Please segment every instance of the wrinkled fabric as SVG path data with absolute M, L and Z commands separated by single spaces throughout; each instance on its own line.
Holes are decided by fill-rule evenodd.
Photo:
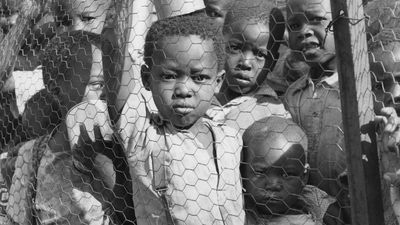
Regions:
M 131 95 L 124 108 L 118 125 L 120 137 L 125 147 L 133 183 L 133 195 L 135 206 L 135 212 L 138 224 L 167 224 L 166 212 L 161 198 L 155 187 L 163 177 L 167 182 L 167 188 L 165 195 L 169 203 L 169 211 L 173 220 L 176 225 L 181 224 L 244 224 L 244 215 L 241 179 L 239 169 L 242 144 L 241 138 L 237 136 L 237 132 L 228 127 L 203 118 L 201 122 L 208 126 L 214 137 L 214 155 L 209 154 L 206 147 L 199 140 L 196 133 L 176 129 L 170 124 L 162 121 L 158 115 L 150 114 L 146 109 L 146 104 L 141 96 Z M 164 175 L 159 175 L 164 167 Z
M 305 214 L 289 215 L 285 215 L 268 218 L 257 218 L 259 219 L 249 218 L 249 225 L 323 225 L 323 219 L 330 205 L 337 201 L 332 197 L 325 192 L 314 186 L 306 185 L 299 199 L 305 203 L 305 210 L 308 212 Z
M 342 127 L 342 117 L 340 95 L 338 84 L 338 74 L 336 73 L 331 76 L 323 79 L 319 82 L 315 83 L 307 76 L 301 78 L 291 85 L 284 96 L 284 102 L 296 123 L 303 128 L 307 135 L 309 148 L 308 149 L 309 162 L 311 170 L 309 184 L 317 186 L 332 196 L 336 196 L 342 190 L 336 179 L 346 168 L 346 162 L 344 148 L 344 135 Z
M 216 121 L 224 123 L 238 131 L 241 136 L 246 129 L 256 121 L 271 116 L 276 116 L 286 118 L 291 118 L 290 113 L 286 110 L 284 106 L 273 89 L 267 85 L 262 85 L 255 93 L 239 97 L 232 100 L 223 106 L 215 104 L 207 111 L 207 115 Z
M 110 224 L 110 220 L 106 214 L 107 208 L 104 204 L 104 199 L 100 193 L 96 193 L 92 190 L 98 190 L 102 187 L 94 187 L 93 175 L 85 174 L 75 167 L 72 158 L 71 152 L 54 152 L 46 145 L 51 135 L 47 135 L 26 143 L 19 148 L 18 154 L 15 165 L 15 170 L 12 180 L 7 210 L 8 218 L 10 219 L 9 224 L 31 225 L 35 221 L 39 224 L 84 224 L 97 225 Z

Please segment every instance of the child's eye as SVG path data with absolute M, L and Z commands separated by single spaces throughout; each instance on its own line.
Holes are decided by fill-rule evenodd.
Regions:
M 81 15 L 80 17 L 82 21 L 87 22 L 93 21 L 95 18 L 96 17 L 88 16 Z
M 255 52 L 255 56 L 261 59 L 263 59 L 267 57 L 268 56 L 268 52 L 266 50 L 262 49 L 257 49 Z
M 227 47 L 228 52 L 235 53 L 239 53 L 241 50 L 241 46 L 237 44 L 232 44 Z
M 326 18 L 322 17 L 312 17 L 314 18 L 310 18 L 309 21 L 311 23 L 316 23 L 326 20 Z
M 223 17 L 223 13 L 219 10 L 211 7 L 207 7 L 206 9 L 206 13 L 209 17 L 214 18 L 221 18 Z
M 202 83 L 206 82 L 209 78 L 209 76 L 205 75 L 194 75 L 196 76 L 192 76 L 192 78 L 195 82 Z
M 176 79 L 176 75 L 175 74 L 171 74 L 165 73 L 161 75 L 161 78 L 164 80 L 175 80 Z
M 104 88 L 104 83 L 100 82 L 97 82 L 90 84 L 90 89 L 93 90 L 99 90 Z

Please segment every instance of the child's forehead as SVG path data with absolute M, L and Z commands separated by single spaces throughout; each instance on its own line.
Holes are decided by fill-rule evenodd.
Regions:
M 65 3 L 70 10 L 78 14 L 81 13 L 96 13 L 103 14 L 109 7 L 111 3 L 111 0 L 66 0 Z
M 230 25 L 230 29 L 228 30 L 228 34 L 233 37 L 238 38 L 244 41 L 253 43 L 256 42 L 263 42 L 268 43 L 268 41 L 270 33 L 268 25 L 254 19 L 242 19 L 244 20 L 237 21 L 233 23 Z
M 284 158 L 298 158 L 298 159 L 302 158 L 305 154 L 304 148 L 300 144 L 296 144 L 290 141 L 282 134 L 276 133 L 263 138 L 253 138 L 250 143 L 248 147 L 247 155 L 250 160 L 257 163 L 262 163 L 262 162 L 266 163 L 270 165 L 274 164 L 280 160 L 285 161 Z
M 330 0 L 289 0 L 287 6 L 288 9 L 287 12 L 289 15 L 293 13 L 310 12 L 318 12 L 331 13 L 331 11 Z
M 205 40 L 198 35 L 182 36 L 178 36 L 168 36 L 157 42 L 157 47 L 153 54 L 153 60 L 172 60 L 189 63 L 191 61 L 207 61 L 210 55 L 214 58 L 211 60 L 215 60 L 216 55 L 214 51 L 213 40 L 209 39 Z

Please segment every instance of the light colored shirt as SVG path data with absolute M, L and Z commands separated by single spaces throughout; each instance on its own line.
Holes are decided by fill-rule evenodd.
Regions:
M 23 113 L 25 108 L 25 104 L 31 97 L 44 88 L 43 78 L 42 73 L 42 69 L 43 68 L 39 67 L 38 68 L 32 71 L 14 71 L 13 74 L 15 85 L 16 100 L 19 113 L 19 115 Z
M 244 131 L 256 121 L 268 117 L 272 116 L 276 116 L 286 118 L 291 118 L 290 114 L 285 108 L 283 104 L 279 99 L 277 95 L 273 89 L 267 85 L 262 85 L 255 93 L 248 95 L 239 97 L 232 100 L 223 106 L 215 105 L 208 110 L 207 114 L 215 121 L 223 122 L 227 125 L 239 131 L 240 135 L 243 135 Z
M 201 118 L 202 122 L 207 126 L 212 133 L 214 140 L 214 155 L 210 154 L 206 147 L 197 138 L 197 133 L 176 129 L 170 124 L 162 121 L 159 116 L 149 113 L 141 96 L 131 94 L 122 112 L 118 126 L 121 139 L 126 151 L 132 179 L 135 212 L 138 224 L 167 224 L 165 209 L 161 197 L 154 187 L 164 179 L 167 183 L 166 197 L 169 201 L 169 211 L 176 224 L 244 224 L 245 213 L 243 209 L 242 188 L 239 168 L 242 143 L 241 139 L 234 130 L 222 124 L 218 124 L 208 119 Z
M 50 135 L 47 135 L 27 142 L 19 147 L 9 197 L 7 209 L 7 215 L 9 219 L 6 224 L 31 225 L 35 219 L 39 224 L 75 224 L 98 225 L 107 225 L 111 223 L 109 218 L 106 214 L 106 203 L 101 200 L 104 198 L 99 192 L 105 188 L 97 186 L 100 182 L 95 182 L 92 176 L 81 172 L 73 163 L 71 151 L 54 152 L 47 145 Z
M 309 183 L 318 187 L 333 196 L 342 191 L 336 179 L 346 168 L 346 162 L 344 148 L 344 135 L 342 127 L 342 117 L 340 95 L 338 84 L 338 74 L 336 73 L 328 77 L 323 79 L 319 82 L 315 83 L 307 76 L 302 77 L 289 87 L 284 97 L 284 101 L 294 120 L 303 128 L 307 135 L 309 147 L 308 152 L 311 171 Z

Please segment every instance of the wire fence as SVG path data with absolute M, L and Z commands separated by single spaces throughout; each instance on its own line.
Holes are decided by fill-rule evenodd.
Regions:
M 400 220 L 398 173 L 400 167 L 399 142 L 400 85 L 397 80 L 400 57 L 398 1 L 326 0 L 68 0 L 24 0 L 12 1 L 2 0 L 0 4 L 0 169 L 0 224 L 319 224 L 397 225 Z

